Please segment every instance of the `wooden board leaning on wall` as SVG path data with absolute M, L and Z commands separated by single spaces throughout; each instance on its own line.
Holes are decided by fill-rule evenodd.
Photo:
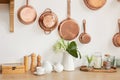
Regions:
M 8 4 L 10 0 L 0 0 L 0 4 Z
M 9 19 L 10 27 L 10 32 L 14 32 L 14 0 L 0 0 L 0 4 L 9 4 L 9 10 L 10 8 L 9 13 L 10 21 Z

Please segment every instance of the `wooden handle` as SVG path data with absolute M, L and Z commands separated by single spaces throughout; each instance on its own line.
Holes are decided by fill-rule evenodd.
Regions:
M 119 32 L 120 34 L 120 19 L 118 19 L 118 22 Z
M 28 6 L 28 0 L 26 0 L 26 6 Z
M 70 3 L 72 2 L 69 0 L 67 0 L 67 16 L 69 19 L 71 15 L 70 11 L 71 11 Z
M 10 0 L 10 10 L 9 14 L 10 18 L 10 32 L 14 32 L 14 0 Z
M 119 1 L 120 3 L 120 0 L 116 0 Z
M 86 32 L 86 20 L 84 18 L 83 23 L 83 28 L 85 34 Z

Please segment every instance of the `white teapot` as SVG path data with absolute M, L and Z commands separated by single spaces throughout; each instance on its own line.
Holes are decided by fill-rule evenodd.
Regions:
M 44 61 L 46 62 L 43 62 L 43 68 L 45 69 L 45 73 L 51 73 L 53 70 L 52 64 L 48 61 Z
M 55 71 L 58 72 L 62 72 L 63 70 L 63 65 L 60 63 L 58 63 L 53 66 Z

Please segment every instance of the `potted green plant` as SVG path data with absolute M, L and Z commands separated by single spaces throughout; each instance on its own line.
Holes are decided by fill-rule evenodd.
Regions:
M 65 39 L 61 39 L 55 43 L 54 47 L 54 51 L 58 52 L 59 51 L 63 52 L 63 61 L 62 61 L 64 68 L 64 70 L 70 71 L 74 70 L 74 66 L 73 57 L 78 58 L 82 59 L 81 58 L 81 55 L 79 49 L 78 51 L 77 45 L 75 41 L 70 41 L 72 42 L 68 41 L 64 40 Z
M 88 64 L 87 68 L 88 66 L 88 69 L 92 69 L 92 64 L 94 56 L 92 55 L 90 56 L 86 55 L 87 60 Z

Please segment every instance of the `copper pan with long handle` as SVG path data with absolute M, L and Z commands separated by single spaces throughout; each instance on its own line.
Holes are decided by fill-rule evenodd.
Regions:
M 114 45 L 114 46 L 119 47 L 120 47 L 120 19 L 118 19 L 118 22 L 119 32 L 114 35 L 112 40 Z
M 79 32 L 79 26 L 76 22 L 76 21 L 71 18 L 70 15 L 70 5 L 71 1 L 69 0 L 67 0 L 67 19 L 63 20 L 60 24 L 59 23 L 58 30 L 60 37 L 66 40 L 72 40 L 76 38 L 78 36 Z
M 36 20 L 37 16 L 36 10 L 35 10 L 32 6 L 28 5 L 28 0 L 26 0 L 26 5 L 22 6 L 18 11 L 17 16 L 18 14 L 18 18 L 20 22 L 27 25 L 27 24 L 31 24 L 32 23 Z
M 84 32 L 80 34 L 79 39 L 80 42 L 84 44 L 88 44 L 91 40 L 91 38 L 89 34 L 87 33 L 86 32 L 86 20 L 84 18 L 83 22 L 83 26 Z

